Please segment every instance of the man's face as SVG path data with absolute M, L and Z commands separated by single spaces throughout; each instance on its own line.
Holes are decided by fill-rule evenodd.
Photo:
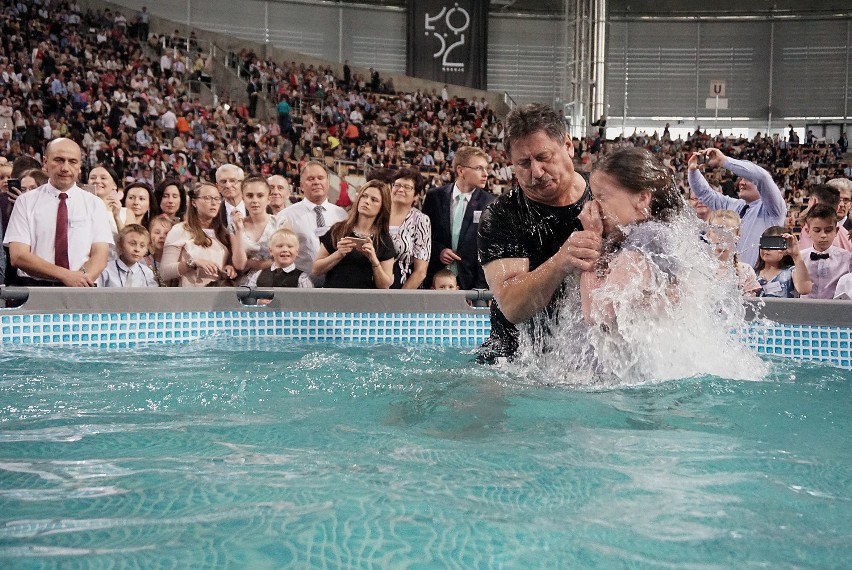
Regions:
M 739 198 L 744 200 L 749 203 L 759 199 L 760 197 L 759 193 L 755 184 L 741 177 L 737 182 L 737 185 Z
M 62 191 L 69 190 L 76 182 L 81 170 L 81 154 L 79 146 L 71 140 L 60 140 L 48 146 L 44 168 L 50 179 L 51 184 L 56 188 Z
M 838 220 L 840 220 L 847 216 L 851 205 L 852 205 L 852 192 L 848 189 L 844 189 L 839 191 L 840 196 L 840 200 L 837 209 L 837 216 Z
M 305 198 L 315 204 L 320 204 L 326 200 L 329 186 L 328 178 L 324 168 L 318 165 L 309 165 L 305 167 L 300 179 L 300 187 Z
M 555 140 L 542 131 L 537 131 L 512 142 L 510 156 L 519 185 L 530 200 L 550 205 L 564 205 L 564 200 L 569 194 L 575 172 L 572 160 L 574 149 L 569 136 L 562 141 Z
M 456 166 L 456 181 L 460 188 L 484 188 L 487 181 L 487 159 L 480 156 L 476 156 L 467 160 L 467 164 Z
M 267 181 L 270 189 L 269 200 L 270 205 L 277 207 L 284 205 L 289 202 L 290 190 L 289 183 L 284 177 L 277 175 L 268 178 Z
M 232 204 L 238 204 L 242 197 L 241 186 L 242 178 L 238 176 L 238 173 L 231 171 L 224 171 L 220 178 L 217 178 L 217 186 L 223 198 Z

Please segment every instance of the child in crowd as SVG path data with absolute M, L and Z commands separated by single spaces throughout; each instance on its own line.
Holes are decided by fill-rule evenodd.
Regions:
M 157 282 L 160 287 L 176 286 L 176 282 L 167 282 L 162 279 L 159 270 L 159 266 L 162 260 L 163 251 L 166 238 L 169 232 L 174 225 L 173 219 L 164 215 L 160 215 L 152 219 L 148 224 L 151 240 L 149 247 L 149 253 L 144 260 L 146 264 L 152 271 Z
M 118 257 L 108 264 L 96 281 L 97 286 L 102 287 L 159 287 L 151 269 L 144 263 L 139 263 L 148 252 L 150 237 L 148 230 L 139 224 L 127 224 L 119 231 L 118 248 Z
M 852 253 L 832 244 L 836 236 L 837 230 L 836 209 L 824 204 L 816 204 L 805 214 L 805 221 L 810 237 L 813 241 L 813 246 L 802 251 L 802 256 L 813 284 L 812 292 L 802 297 L 817 299 L 833 299 L 840 278 L 852 271 Z
M 457 281 L 456 275 L 446 268 L 438 271 L 435 275 L 433 279 L 432 289 L 437 290 L 458 290 L 459 288 Z
M 732 271 L 736 278 L 741 292 L 746 296 L 755 296 L 762 289 L 757 279 L 754 269 L 746 263 L 739 261 L 736 246 L 739 237 L 741 220 L 739 215 L 734 211 L 721 209 L 710 212 L 707 221 L 710 226 L 706 236 L 714 247 L 714 252 L 720 263 L 718 274 L 719 278 L 728 278 Z
M 763 287 L 758 296 L 767 297 L 793 298 L 811 293 L 813 284 L 810 279 L 807 268 L 801 255 L 798 241 L 795 236 L 786 229 L 779 226 L 773 226 L 764 231 L 761 237 L 772 236 L 781 236 L 787 240 L 787 250 L 781 250 L 760 248 L 758 261 L 755 267 L 759 284 Z
M 288 287 L 311 288 L 313 285 L 307 273 L 302 272 L 295 267 L 295 262 L 299 252 L 299 240 L 294 231 L 289 228 L 281 228 L 273 233 L 269 239 L 269 249 L 273 262 L 271 267 L 255 273 L 247 283 L 248 287 Z

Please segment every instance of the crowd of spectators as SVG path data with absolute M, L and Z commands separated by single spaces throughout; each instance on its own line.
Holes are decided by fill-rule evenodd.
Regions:
M 221 243 L 256 223 L 267 239 L 276 231 L 255 203 L 252 214 L 240 195 L 230 199 L 220 177 L 224 164 L 240 172 L 240 180 L 253 173 L 265 179 L 263 207 L 277 221 L 289 202 L 301 199 L 307 186 L 300 178 L 307 165 L 333 165 L 338 174 L 353 173 L 386 181 L 389 194 L 378 188 L 374 193 L 385 209 L 415 210 L 428 189 L 449 186 L 462 175 L 454 159 L 461 148 L 481 149 L 485 158 L 485 191 L 498 195 L 513 184 L 513 173 L 505 155 L 503 123 L 484 98 L 467 100 L 451 96 L 446 86 L 440 91 L 397 93 L 391 80 L 371 69 L 368 74 L 352 73 L 347 60 L 339 76 L 331 67 L 263 60 L 247 49 L 227 56 L 248 80 L 245 101 L 203 106 L 189 80 L 210 80 L 210 57 L 193 37 L 150 35 L 147 9 L 128 15 L 109 10 L 84 12 L 74 0 L 62 2 L 21 2 L 6 4 L 2 10 L 3 37 L 0 41 L 0 151 L 10 168 L 0 167 L 0 182 L 6 195 L 0 205 L 7 223 L 15 196 L 4 189 L 13 162 L 32 168 L 44 161 L 47 142 L 67 137 L 81 148 L 80 174 L 107 206 L 114 240 L 119 240 L 125 227 L 141 225 L 152 232 L 148 239 L 161 257 L 166 243 L 147 226 L 162 213 L 174 224 L 186 224 L 191 212 L 196 218 L 183 237 L 201 242 L 206 223 Z M 578 171 L 590 171 L 603 156 L 627 145 L 647 148 L 671 168 L 683 195 L 691 195 L 687 178 L 689 159 L 694 153 L 716 148 L 727 156 L 757 164 L 768 171 L 783 194 L 789 216 L 784 225 L 797 233 L 801 225 L 800 215 L 810 202 L 810 189 L 838 177 L 852 177 L 852 169 L 844 159 L 846 139 L 828 145 L 809 136 L 801 144 L 792 129 L 789 137 L 757 135 L 751 139 L 712 136 L 698 128 L 689 138 L 671 138 L 667 128 L 660 134 L 639 133 L 607 141 L 602 133 L 574 141 Z M 234 249 L 225 244 L 218 272 L 197 280 L 197 285 L 233 281 L 238 272 L 230 261 Z M 724 196 L 737 196 L 736 176 L 726 169 L 708 173 L 707 182 Z M 204 224 L 196 223 L 202 189 L 216 188 L 225 199 L 216 212 L 203 211 Z M 154 269 L 159 284 L 174 284 L 196 267 L 172 259 L 165 279 Z M 408 272 L 385 268 L 380 280 L 402 285 L 414 269 L 410 258 Z M 264 264 L 252 264 L 250 259 L 237 264 L 258 271 L 274 265 L 266 243 Z M 334 242 L 324 243 L 326 256 L 334 254 L 344 236 L 335 234 Z M 258 100 L 267 100 L 276 113 L 270 117 L 258 112 Z M 43 183 L 43 176 L 31 172 L 25 190 Z M 350 206 L 344 183 L 339 205 Z M 327 204 L 328 175 L 326 171 L 325 192 L 317 204 Z M 301 248 L 319 249 L 300 236 Z M 143 197 L 149 210 L 136 212 Z M 356 213 L 363 193 L 357 194 L 354 208 Z M 406 173 L 405 179 L 395 179 L 393 172 Z M 23 167 L 13 177 L 23 181 Z M 310 274 L 312 267 L 302 266 L 299 271 Z M 418 244 L 421 257 L 428 248 Z M 417 190 L 405 198 L 407 187 Z

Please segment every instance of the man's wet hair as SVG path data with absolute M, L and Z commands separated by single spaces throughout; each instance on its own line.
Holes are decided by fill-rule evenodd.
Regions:
M 562 115 L 550 106 L 539 103 L 531 103 L 513 109 L 507 116 L 505 121 L 506 129 L 506 137 L 504 141 L 506 156 L 510 155 L 512 142 L 542 130 L 549 137 L 556 141 L 562 143 L 567 133 L 565 123 Z

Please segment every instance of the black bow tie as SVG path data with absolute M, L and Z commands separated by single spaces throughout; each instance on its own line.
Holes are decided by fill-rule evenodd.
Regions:
M 828 259 L 829 257 L 829 253 L 821 253 L 811 252 L 810 255 L 810 260 Z

